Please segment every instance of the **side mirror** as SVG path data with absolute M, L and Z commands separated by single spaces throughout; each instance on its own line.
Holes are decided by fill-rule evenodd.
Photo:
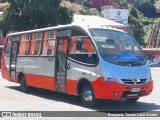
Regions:
M 82 41 L 78 40 L 76 46 L 76 50 L 82 50 Z

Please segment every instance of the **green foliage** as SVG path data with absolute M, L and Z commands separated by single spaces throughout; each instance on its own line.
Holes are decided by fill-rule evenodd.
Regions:
M 111 0 L 114 2 L 121 6 L 121 7 L 128 8 L 128 4 L 127 0 Z
M 128 7 L 128 4 L 126 0 L 119 0 L 119 5 L 123 7 Z
M 139 19 L 139 21 L 143 26 L 147 26 L 154 23 L 154 20 L 149 18 L 143 18 Z
M 137 18 L 138 16 L 137 10 L 136 9 L 134 5 L 131 5 L 130 8 L 130 13 L 132 16 Z
M 95 8 L 90 8 L 92 9 L 89 9 L 87 13 L 90 15 L 98 15 L 99 16 L 100 15 L 99 11 Z
M 143 16 L 150 17 L 155 17 L 155 9 L 154 5 L 149 2 L 144 2 L 143 4 L 138 7 L 139 11 L 143 13 L 145 15 Z
M 138 20 L 134 17 L 131 15 L 129 17 L 129 24 L 132 25 L 132 26 L 137 24 Z
M 10 31 L 19 31 L 28 30 L 32 29 L 45 27 L 58 25 L 59 24 L 66 24 L 71 23 L 72 19 L 73 13 L 66 8 L 60 6 L 61 0 L 40 0 L 42 1 L 36 0 L 0 0 L 1 4 L 3 2 L 7 2 L 11 5 L 3 12 L 5 13 L 1 16 L 0 25 L 0 29 L 2 29 L 4 35 L 5 35 Z

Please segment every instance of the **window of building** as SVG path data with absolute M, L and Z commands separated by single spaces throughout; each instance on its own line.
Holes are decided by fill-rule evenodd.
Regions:
M 42 33 L 34 33 L 32 34 L 32 38 L 31 42 L 29 55 L 33 55 L 31 56 L 37 55 L 35 56 L 40 55 L 41 51 L 42 39 L 42 35 L 43 37 Z
M 21 35 L 21 39 L 19 51 L 19 55 L 23 55 L 21 56 L 25 55 L 28 55 L 30 42 L 31 36 L 29 35 Z
M 43 45 L 42 50 L 42 55 L 45 56 L 50 56 L 54 55 L 55 45 L 56 36 L 56 32 L 52 31 L 48 31 L 50 32 L 45 32 L 44 35 Z

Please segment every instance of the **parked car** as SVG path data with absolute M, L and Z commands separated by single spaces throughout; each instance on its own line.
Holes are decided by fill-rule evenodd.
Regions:
M 157 63 L 152 65 L 154 66 L 152 67 L 160 67 L 160 62 Z

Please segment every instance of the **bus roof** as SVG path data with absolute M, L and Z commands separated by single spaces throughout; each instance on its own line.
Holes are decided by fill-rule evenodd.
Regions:
M 107 19 L 97 16 L 93 15 L 75 15 L 73 16 L 73 20 L 72 24 L 88 24 L 97 25 L 108 26 L 116 28 L 125 28 L 129 26 L 127 25 L 121 24 L 117 22 Z
M 54 27 L 50 27 L 38 29 L 25 31 L 21 32 L 17 32 L 8 34 L 8 36 L 13 36 L 21 34 L 27 34 L 35 32 L 43 31 L 47 31 L 57 29 L 67 28 L 74 27 L 80 27 L 86 30 L 89 28 L 98 28 L 109 29 L 123 32 L 123 31 L 119 29 L 121 29 L 127 28 L 129 26 L 121 24 L 107 19 L 102 18 L 97 16 L 91 15 L 74 15 L 73 18 L 73 22 L 71 24 L 65 25 L 59 25 Z M 117 27 L 118 29 L 116 29 Z
M 38 32 L 49 31 L 59 29 L 67 28 L 76 27 L 83 28 L 84 30 L 88 30 L 89 28 L 93 28 L 106 29 L 118 31 L 125 32 L 125 31 L 112 27 L 105 25 L 101 25 L 95 24 L 97 25 L 93 24 L 89 24 L 83 23 L 85 24 L 78 24 L 80 25 L 76 24 L 72 24 L 64 25 L 59 25 L 54 27 L 50 27 L 38 29 L 31 30 L 19 32 L 11 33 L 6 36 L 14 36 L 18 35 L 27 34 Z

